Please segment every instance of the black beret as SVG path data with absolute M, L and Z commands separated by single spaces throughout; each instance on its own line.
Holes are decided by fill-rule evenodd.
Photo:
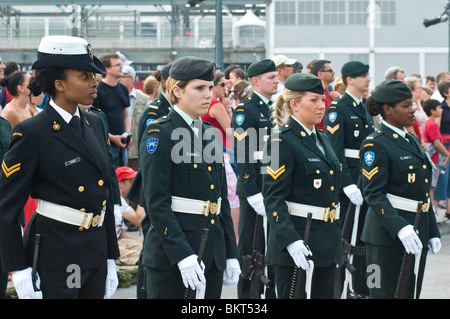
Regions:
M 342 77 L 349 77 L 347 76 L 354 78 L 365 74 L 368 73 L 369 67 L 370 66 L 359 61 L 349 61 L 342 66 L 341 71 Z
M 247 72 L 247 77 L 251 77 L 265 73 L 270 72 L 277 71 L 275 64 L 272 59 L 265 59 L 258 61 L 254 62 L 248 67 Z
M 85 39 L 71 36 L 56 36 L 46 36 L 41 39 L 37 54 L 37 60 L 32 64 L 32 69 L 57 68 L 72 69 L 97 73 L 106 74 L 106 70 L 102 62 L 92 54 L 92 50 L 90 45 Z
M 173 64 L 173 62 L 170 62 L 161 69 L 161 74 L 164 79 L 168 79 L 170 70 Z
M 170 77 L 182 81 L 197 79 L 209 81 L 213 81 L 215 70 L 215 63 L 211 61 L 193 56 L 187 56 L 176 60 L 171 67 L 169 73 Z
M 385 104 L 391 104 L 405 100 L 405 99 L 412 98 L 412 94 L 410 90 L 407 85 L 403 82 L 394 80 L 386 80 L 381 83 L 372 91 L 371 96 L 375 101 Z
M 300 92 L 305 91 L 321 94 L 325 94 L 322 82 L 318 77 L 312 74 L 308 73 L 297 73 L 288 77 L 284 85 L 287 89 Z

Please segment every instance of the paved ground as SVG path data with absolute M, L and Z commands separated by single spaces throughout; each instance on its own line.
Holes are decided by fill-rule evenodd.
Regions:
M 442 245 L 441 251 L 436 255 L 428 253 L 427 264 L 424 277 L 424 281 L 421 295 L 421 299 L 450 299 L 450 220 L 446 220 L 439 225 L 442 237 L 441 239 Z M 128 288 L 124 288 L 118 289 L 113 299 L 136 299 L 136 286 L 133 285 Z M 224 287 L 222 295 L 222 299 L 237 299 L 236 286 L 232 287 Z

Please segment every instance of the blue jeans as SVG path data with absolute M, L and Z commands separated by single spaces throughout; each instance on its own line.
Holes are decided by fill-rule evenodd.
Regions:
M 437 200 L 442 201 L 440 200 L 445 200 L 450 197 L 450 189 L 449 184 L 450 186 L 449 179 L 450 177 L 449 172 L 450 168 L 450 164 L 449 163 L 445 169 L 445 174 L 440 174 L 438 180 L 438 182 L 436 188 L 434 192 L 434 199 Z M 447 150 L 450 144 L 450 143 L 446 143 L 448 144 L 444 144 Z

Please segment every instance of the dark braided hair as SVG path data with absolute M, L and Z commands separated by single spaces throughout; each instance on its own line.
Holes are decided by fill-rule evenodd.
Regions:
M 35 75 L 31 77 L 30 82 L 28 87 L 31 93 L 35 96 L 39 96 L 42 92 L 46 93 L 53 98 L 56 92 L 54 84 L 55 80 L 66 80 L 66 74 L 63 68 L 47 68 L 45 69 L 38 69 L 35 71 Z

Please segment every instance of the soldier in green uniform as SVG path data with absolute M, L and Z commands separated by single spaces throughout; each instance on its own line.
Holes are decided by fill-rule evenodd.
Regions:
M 169 73 L 173 62 L 165 65 L 161 71 L 161 81 L 162 91 L 156 99 L 144 110 L 139 119 L 138 126 L 138 135 L 136 139 L 138 144 L 138 149 L 139 151 L 142 136 L 143 136 L 148 125 L 153 121 L 159 118 L 167 115 L 170 111 L 172 106 L 167 96 L 168 95 L 166 86 L 166 82 L 169 77 Z M 142 192 L 142 176 L 140 168 L 126 197 L 133 202 L 138 204 L 145 209 L 145 203 Z M 146 298 L 144 269 L 139 261 L 137 279 L 137 298 L 142 300 Z M 150 226 L 150 221 L 147 213 L 141 223 L 142 231 L 144 240 L 145 242 L 145 236 Z M 142 253 L 140 254 L 140 261 L 142 257 Z
M 237 183 L 236 192 L 239 197 L 240 211 L 238 231 L 239 237 L 238 247 L 239 257 L 242 266 L 242 256 L 252 255 L 252 246 L 256 215 L 265 216 L 265 211 L 262 193 L 262 176 L 260 171 L 262 166 L 262 156 L 265 143 L 271 132 L 272 125 L 270 104 L 272 95 L 277 93 L 278 78 L 274 62 L 270 58 L 252 63 L 247 70 L 247 75 L 254 91 L 250 98 L 242 100 L 234 109 L 231 121 L 231 126 L 234 132 L 233 144 L 237 168 L 239 174 Z M 238 286 L 238 299 L 249 299 L 250 280 L 240 279 Z
M 340 263 L 341 245 L 340 230 L 337 221 L 339 217 L 339 206 L 338 189 L 340 174 L 340 164 L 329 139 L 322 131 L 316 129 L 315 125 L 321 122 L 325 112 L 325 107 L 323 102 L 324 90 L 321 80 L 311 74 L 297 73 L 288 78 L 285 84 L 285 91 L 278 99 L 275 106 L 275 116 L 280 132 L 272 133 L 267 145 L 268 164 L 263 179 L 263 195 L 270 227 L 267 256 L 269 263 L 274 264 L 277 297 L 283 299 L 288 298 L 295 265 L 304 269 L 309 267 L 305 259 L 309 254 L 314 263 L 314 271 L 310 298 L 333 298 L 334 280 L 336 265 Z M 308 248 L 303 242 L 307 212 L 313 212 Z M 283 120 L 283 115 L 287 116 L 287 121 Z
M 400 270 L 403 253 L 421 254 L 419 273 L 417 279 L 417 298 L 420 293 L 428 248 L 435 254 L 439 251 L 441 244 L 439 239 L 440 235 L 433 210 L 429 209 L 430 203 L 429 193 L 431 180 L 432 162 L 422 149 L 417 138 L 406 131 L 405 127 L 414 124 L 414 111 L 411 92 L 403 82 L 388 80 L 378 85 L 367 102 L 367 109 L 372 116 L 380 114 L 383 120 L 380 130 L 368 136 L 362 144 L 360 150 L 362 173 L 363 195 L 369 206 L 361 238 L 366 244 L 367 265 L 378 265 L 379 270 L 375 275 L 380 276 L 379 285 L 370 286 L 370 298 L 393 298 Z M 418 235 L 413 228 L 415 217 L 420 212 Z M 409 290 L 409 299 L 414 296 L 414 282 Z
M 360 173 L 359 149 L 362 142 L 366 137 L 374 131 L 374 126 L 372 117 L 368 114 L 366 109 L 362 102 L 363 95 L 369 88 L 370 78 L 368 74 L 369 66 L 359 61 L 349 61 L 342 66 L 341 72 L 344 83 L 346 86 L 346 93 L 332 102 L 327 109 L 324 119 L 324 131 L 329 136 L 336 154 L 341 164 L 342 172 L 341 181 L 339 187 L 339 197 L 341 205 L 341 215 L 340 224 L 342 228 L 350 203 L 360 206 L 358 228 L 356 246 L 362 246 L 360 236 L 364 222 L 365 213 L 368 205 L 364 203 L 360 188 L 357 184 Z M 367 296 L 368 292 L 366 284 L 365 260 L 364 256 L 358 255 L 354 255 L 353 262 L 357 272 L 353 275 L 353 292 L 359 295 Z
M 175 104 L 168 115 L 150 123 L 142 138 L 140 149 L 142 183 L 146 212 L 151 222 L 144 244 L 142 262 L 146 270 L 146 278 L 147 298 L 182 298 L 187 287 L 201 290 L 206 285 L 205 298 L 220 298 L 223 284 L 237 284 L 240 271 L 237 255 L 236 241 L 227 194 L 227 188 L 222 148 L 218 133 L 213 127 L 201 122 L 200 116 L 207 112 L 211 98 L 212 83 L 215 66 L 214 62 L 194 57 L 184 57 L 173 63 L 167 84 L 170 98 Z M 197 260 L 203 228 L 210 229 L 201 265 Z M 227 277 L 222 278 L 225 270 Z

